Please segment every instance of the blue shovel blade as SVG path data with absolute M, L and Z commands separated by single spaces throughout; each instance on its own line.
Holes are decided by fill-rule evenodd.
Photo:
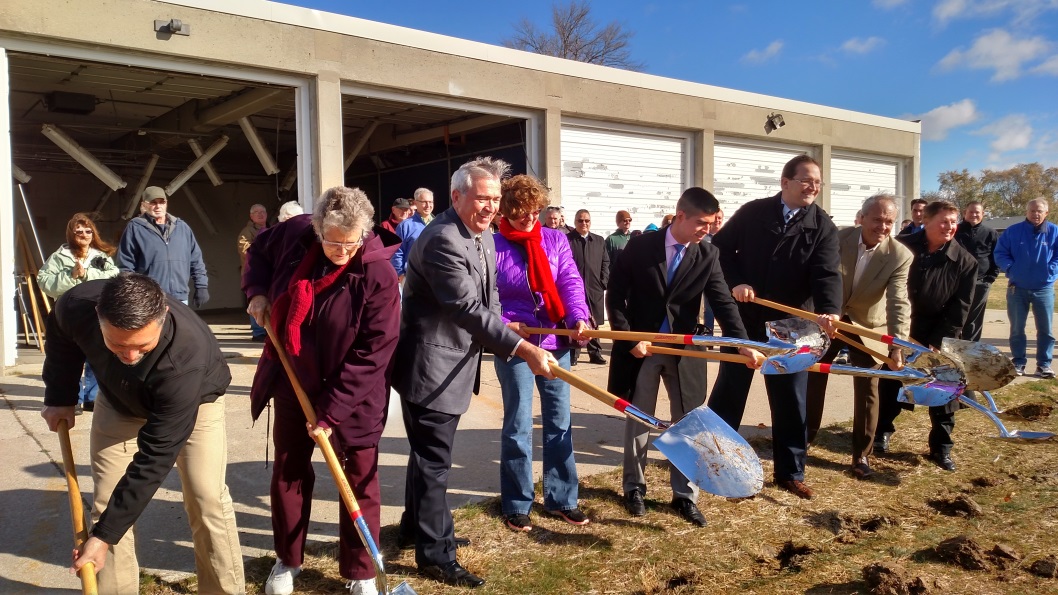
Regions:
M 691 411 L 654 440 L 654 444 L 678 470 L 703 491 L 722 497 L 749 497 L 759 492 L 763 486 L 763 470 L 759 458 L 749 443 L 714 412 L 703 405 Z
M 904 403 L 926 406 L 943 406 L 956 399 L 963 391 L 965 387 L 962 383 L 955 384 L 939 381 L 935 381 L 922 385 L 907 385 L 901 388 L 898 394 L 897 400 Z

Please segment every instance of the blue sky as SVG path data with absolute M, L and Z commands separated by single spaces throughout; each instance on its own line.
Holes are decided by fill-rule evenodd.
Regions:
M 592 10 L 598 21 L 618 20 L 636 33 L 632 43 L 633 58 L 645 63 L 647 73 L 899 118 L 923 120 L 921 190 L 936 190 L 938 172 L 954 169 L 1006 168 L 1016 164 L 1038 161 L 1047 166 L 1058 166 L 1058 0 L 827 0 L 802 4 L 815 10 L 797 9 L 796 4 L 768 0 L 748 2 L 595 0 Z M 551 3 L 499 0 L 489 3 L 449 0 L 443 2 L 300 0 L 287 3 L 498 45 L 522 16 L 546 25 Z

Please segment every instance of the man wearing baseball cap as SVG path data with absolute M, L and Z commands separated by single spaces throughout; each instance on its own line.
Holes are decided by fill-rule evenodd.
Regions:
M 120 269 L 147 275 L 156 281 L 166 293 L 187 304 L 190 296 L 189 281 L 193 283 L 195 290 L 193 306 L 200 309 L 209 299 L 207 274 L 201 251 L 193 232 L 186 222 L 167 213 L 168 198 L 163 188 L 152 186 L 144 189 L 141 205 L 141 216 L 130 221 L 123 232 L 115 258 Z
M 412 201 L 406 198 L 397 198 L 393 203 L 391 207 L 391 213 L 389 218 L 381 223 L 381 226 L 391 232 L 395 232 L 396 226 L 412 215 Z

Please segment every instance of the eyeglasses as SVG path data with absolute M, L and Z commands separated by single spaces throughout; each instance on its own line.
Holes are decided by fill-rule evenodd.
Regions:
M 576 222 L 581 223 L 591 223 L 591 219 L 577 219 Z
M 94 235 L 93 231 L 89 229 L 79 229 L 81 230 L 76 230 L 75 229 L 74 234 L 78 236 L 89 236 Z
M 806 188 L 815 187 L 822 188 L 825 186 L 825 182 L 818 180 L 804 180 L 793 178 L 792 180 L 800 183 L 802 187 Z
M 334 242 L 326 240 L 320 240 L 324 248 L 328 248 L 334 250 L 336 250 L 340 248 L 346 251 L 352 251 L 363 245 L 363 240 L 355 242 Z

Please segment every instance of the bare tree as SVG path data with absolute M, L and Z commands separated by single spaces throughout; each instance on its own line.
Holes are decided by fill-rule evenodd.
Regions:
M 567 4 L 552 4 L 552 31 L 542 29 L 526 18 L 522 18 L 515 26 L 514 34 L 502 42 L 504 46 L 550 56 L 637 71 L 642 70 L 646 65 L 631 59 L 629 44 L 634 33 L 615 20 L 601 27 L 592 17 L 590 3 L 586 0 L 572 0 Z

